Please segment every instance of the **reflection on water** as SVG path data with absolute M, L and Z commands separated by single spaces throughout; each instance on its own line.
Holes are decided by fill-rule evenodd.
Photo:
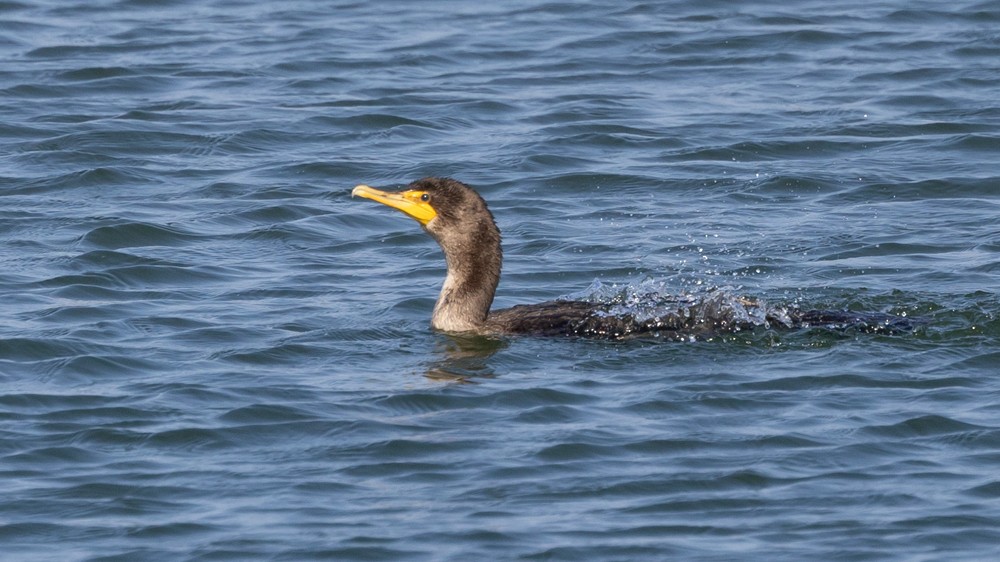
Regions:
M 427 368 L 425 375 L 429 379 L 447 382 L 471 383 L 473 378 L 490 378 L 496 375 L 486 361 L 496 353 L 508 346 L 508 342 L 502 339 L 472 334 L 455 334 L 439 337 L 435 345 L 434 356 L 438 357 Z

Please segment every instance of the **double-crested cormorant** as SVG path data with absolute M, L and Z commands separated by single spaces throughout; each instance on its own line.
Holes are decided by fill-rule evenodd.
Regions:
M 747 309 L 755 317 L 776 326 L 857 325 L 869 331 L 894 331 L 902 318 L 884 314 L 866 315 L 846 312 L 761 310 L 759 302 L 749 299 L 735 299 L 737 307 L 743 307 L 742 315 L 735 314 L 731 307 L 720 306 L 718 302 L 685 303 L 676 310 L 644 319 L 615 310 L 612 305 L 582 301 L 559 300 L 490 311 L 500 276 L 502 261 L 501 234 L 483 198 L 467 185 L 454 179 L 429 177 L 413 182 L 400 192 L 387 192 L 364 185 L 355 186 L 352 195 L 370 199 L 399 210 L 418 221 L 424 230 L 436 240 L 444 252 L 447 265 L 447 274 L 431 319 L 431 326 L 440 331 L 485 334 L 515 334 L 560 335 L 617 338 L 640 334 L 656 334 L 675 337 L 687 337 L 753 328 L 759 325 L 750 321 Z

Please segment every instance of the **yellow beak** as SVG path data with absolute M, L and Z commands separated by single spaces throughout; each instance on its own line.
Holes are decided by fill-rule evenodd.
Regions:
M 423 197 L 428 194 L 424 191 L 412 190 L 397 192 L 387 192 L 365 185 L 358 185 L 352 189 L 352 195 L 370 199 L 401 211 L 424 225 L 426 225 L 437 216 L 437 212 Z

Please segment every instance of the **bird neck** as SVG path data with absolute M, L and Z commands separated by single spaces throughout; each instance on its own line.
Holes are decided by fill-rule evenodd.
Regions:
M 439 240 L 447 262 L 447 275 L 432 315 L 431 325 L 435 329 L 452 332 L 478 331 L 486 322 L 499 280 L 502 263 L 502 254 L 499 232 L 490 220 L 489 228 L 474 230 L 471 236 L 458 240 Z

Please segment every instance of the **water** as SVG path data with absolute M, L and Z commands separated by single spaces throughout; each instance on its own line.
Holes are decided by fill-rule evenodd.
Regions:
M 244 2 L 15 0 L 0 2 L 0 287 L 4 320 L 0 329 L 0 558 L 23 560 L 486 560 L 773 559 L 982 560 L 1000 555 L 1000 328 L 997 286 L 1000 279 L 1000 7 L 994 2 L 614 2 Z M 910 335 L 760 329 L 688 342 L 641 340 L 621 342 L 524 338 L 500 342 L 449 338 L 426 327 L 444 269 L 440 252 L 412 220 L 348 195 L 357 182 L 389 187 L 427 175 L 452 175 L 476 186 L 490 203 L 504 233 L 506 260 L 497 307 L 578 294 L 748 295 L 771 304 L 890 313 L 927 320 Z

